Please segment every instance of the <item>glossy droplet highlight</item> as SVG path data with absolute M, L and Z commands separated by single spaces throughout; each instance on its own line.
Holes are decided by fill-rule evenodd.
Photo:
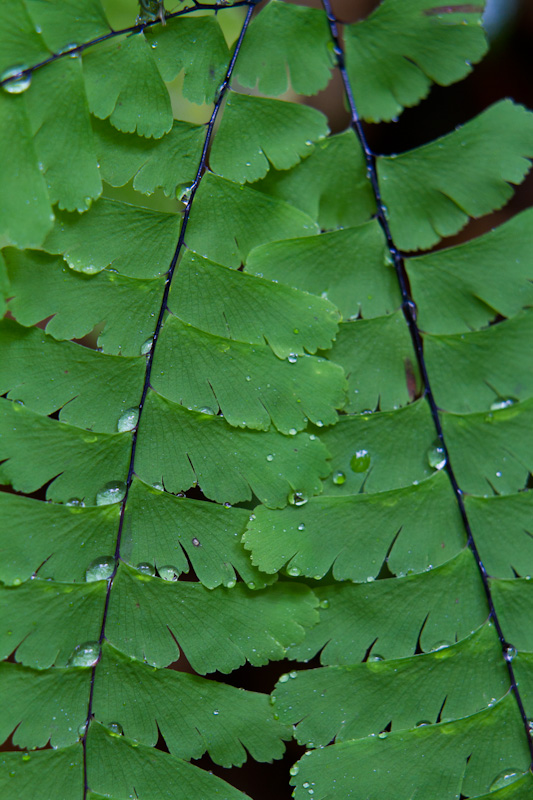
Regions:
M 385 660 L 383 656 L 379 654 L 373 654 L 368 657 L 368 662 L 380 662 Z
M 143 574 L 151 576 L 155 576 L 155 569 L 153 565 L 147 562 L 141 562 L 136 565 L 136 569 Z
M 133 430 L 136 426 L 138 422 L 139 416 L 139 408 L 128 408 L 119 418 L 117 424 L 117 432 L 125 432 Z
M 101 556 L 91 562 L 85 573 L 85 580 L 88 582 L 92 582 L 109 579 L 112 575 L 115 568 L 116 562 L 115 558 L 112 556 Z
M 522 776 L 522 772 L 515 768 L 510 768 L 501 772 L 494 780 L 490 786 L 489 792 L 493 792 L 505 787 L 515 781 Z
M 447 648 L 451 646 L 451 642 L 447 640 L 443 640 L 438 642 L 430 649 L 433 651 L 439 651 Z
M 388 733 L 387 731 L 383 731 L 378 734 L 378 738 L 382 739 L 386 739 L 388 737 Z
M 203 407 L 199 409 L 200 413 L 210 416 L 215 416 L 216 412 L 210 407 Z
M 443 469 L 446 465 L 446 457 L 444 448 L 439 444 L 437 443 L 431 446 L 427 452 L 427 459 L 430 467 L 435 470 L 439 470 Z
M 122 736 L 124 732 L 122 726 L 117 722 L 110 722 L 106 726 L 109 732 L 113 735 L 118 736 Z
M 71 507 L 85 507 L 85 504 L 81 499 L 77 498 L 72 498 L 67 501 L 65 505 Z
M 13 94 L 19 94 L 27 90 L 31 84 L 31 73 L 25 74 L 23 71 L 25 67 L 19 66 L 5 71 L 1 76 L 0 80 L 4 81 L 9 78 L 12 79 L 6 83 L 1 87 L 8 93 Z
M 89 641 L 77 646 L 74 650 L 66 664 L 71 667 L 90 667 L 95 665 L 98 661 L 100 654 L 100 644 L 96 641 Z
M 422 720 L 416 723 L 416 727 L 422 727 L 433 724 L 429 721 L 427 720 Z
M 295 567 L 289 567 L 287 571 L 288 575 L 292 576 L 293 577 L 297 577 L 301 574 L 299 568 Z
M 122 501 L 125 496 L 126 490 L 126 484 L 120 481 L 118 482 L 109 482 L 102 487 L 98 492 L 96 496 L 96 505 L 98 506 L 114 504 Z
M 509 407 L 515 404 L 517 401 L 513 398 L 507 397 L 509 398 L 499 398 L 490 405 L 490 410 L 494 411 L 495 410 L 501 410 Z
M 287 359 L 289 363 L 296 363 L 298 360 L 298 355 L 294 353 L 290 353 Z
M 305 522 L 304 524 L 303 522 L 298 525 L 298 530 L 301 531 L 305 530 Z
M 84 723 L 80 725 L 77 730 L 78 736 L 82 737 L 84 736 L 87 729 L 87 725 L 88 724 Z
M 165 565 L 158 568 L 159 575 L 163 580 L 172 582 L 177 580 L 180 573 L 177 567 L 170 565 Z
M 273 454 L 269 454 L 266 456 L 266 460 L 269 462 L 272 462 L 274 460 L 274 456 Z
M 511 662 L 515 657 L 517 653 L 517 651 L 515 647 L 511 645 L 510 645 L 505 649 L 504 656 L 505 660 L 509 662 Z
M 306 495 L 301 492 L 291 492 L 288 497 L 289 504 L 299 507 L 307 503 L 308 499 Z
M 327 599 L 323 599 L 325 600 L 320 601 L 319 606 L 320 608 L 325 609 L 329 608 L 329 602 Z
M 280 683 L 284 683 L 288 681 L 289 679 L 289 675 L 287 674 L 283 674 L 279 677 L 278 682 Z
M 357 451 L 352 457 L 350 461 L 350 467 L 353 472 L 360 473 L 366 472 L 370 466 L 371 458 L 367 450 L 366 449 L 362 449 Z
M 296 764 L 290 768 L 289 773 L 292 776 L 296 776 L 299 772 L 299 766 Z
M 332 476 L 332 480 L 335 485 L 340 485 L 344 484 L 346 480 L 346 476 L 344 472 L 338 470 L 334 472 Z
M 153 343 L 153 337 L 149 337 L 141 346 L 140 351 L 141 355 L 148 355 L 151 351 Z

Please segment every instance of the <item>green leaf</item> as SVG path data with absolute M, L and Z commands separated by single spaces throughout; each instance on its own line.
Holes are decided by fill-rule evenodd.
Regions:
M 326 664 L 350 665 L 363 660 L 369 651 L 372 659 L 378 660 L 414 656 L 418 646 L 423 653 L 464 638 L 484 623 L 488 613 L 485 595 L 477 567 L 471 553 L 466 549 L 450 561 L 430 571 L 405 577 L 355 584 L 342 583 L 318 586 L 314 591 L 320 601 L 320 623 L 309 631 L 303 643 L 289 649 L 289 658 L 308 660 L 321 650 L 321 663 Z
M 377 736 L 341 743 L 315 751 L 311 756 L 300 761 L 298 775 L 293 781 L 296 785 L 295 798 L 309 798 L 304 784 L 313 785 L 316 800 L 332 796 L 334 792 L 341 792 L 343 797 L 353 800 L 366 798 L 371 790 L 379 800 L 393 796 L 399 800 L 406 800 L 416 793 L 426 797 L 437 796 L 442 800 L 455 798 L 462 792 L 467 796 L 477 796 L 489 791 L 499 773 L 512 770 L 518 779 L 528 771 L 529 754 L 521 720 L 513 697 L 508 696 L 491 708 L 471 717 L 435 726 L 428 726 L 404 732 L 390 733 L 382 739 Z
M 24 98 L 17 96 L 6 96 L 3 91 L 0 95 L 0 150 L 10 157 L 4 158 L 0 197 L 0 233 L 4 238 L 4 244 L 9 243 L 19 247 L 39 246 L 52 226 L 54 218 L 44 177 L 39 168 Z
M 137 132 L 140 136 L 159 138 L 171 129 L 173 121 L 169 95 L 154 61 L 152 50 L 141 32 L 112 43 L 89 49 L 83 56 L 83 66 L 90 111 L 101 119 L 109 119 L 112 125 L 119 130 L 128 133 Z
M 377 222 L 373 221 L 360 226 L 333 231 L 312 237 L 271 243 L 254 248 L 246 260 L 246 271 L 272 280 L 276 280 L 318 295 L 325 296 L 338 307 L 344 319 L 355 318 L 360 314 L 366 318 L 379 316 L 390 313 L 400 305 L 401 300 L 394 273 L 386 263 L 386 249 L 381 230 Z
M 533 542 L 530 531 L 532 515 L 530 506 L 533 501 L 531 493 L 521 492 L 517 494 L 489 497 L 465 497 L 465 505 L 476 543 L 484 565 L 489 575 L 502 578 L 510 578 L 518 575 L 525 576 L 533 573 Z
M 335 343 L 328 357 L 343 367 L 348 379 L 348 403 L 345 410 L 349 412 L 379 409 L 383 411 L 400 407 L 411 400 L 421 382 L 412 347 L 411 338 L 402 312 L 398 311 L 390 315 L 367 320 L 361 319 L 341 324 Z M 384 385 L 383 374 L 387 374 L 387 380 Z
M 477 4 L 436 5 L 434 0 L 404 0 L 401 5 L 393 0 L 383 0 L 368 18 L 356 24 L 344 26 L 347 71 L 357 100 L 358 110 L 362 117 L 371 121 L 392 120 L 407 106 L 413 106 L 427 95 L 433 81 L 441 85 L 447 85 L 462 79 L 485 54 L 487 45 L 481 23 L 484 1 Z
M 46 70 L 35 73 L 32 86 L 27 96 L 29 118 L 34 136 L 34 143 L 41 170 L 45 177 L 52 204 L 58 204 L 60 209 L 84 211 L 90 207 L 92 201 L 101 194 L 102 186 L 91 129 L 88 104 L 85 95 L 80 58 L 57 61 Z
M 422 330 L 434 333 L 458 333 L 486 326 L 498 313 L 507 317 L 515 316 L 523 307 L 533 304 L 533 254 L 531 249 L 530 232 L 533 221 L 533 210 L 529 209 L 518 214 L 497 228 L 479 237 L 453 248 L 448 248 L 406 260 L 405 264 L 414 296 L 417 300 L 419 324 Z
M 56 0 L 52 3 L 39 0 L 23 0 L 35 25 L 42 31 L 42 37 L 48 46 L 57 53 L 62 50 L 109 33 L 110 29 L 100 0 Z
M 272 0 L 253 21 L 243 44 L 236 67 L 236 77 L 243 86 L 252 88 L 256 86 L 262 94 L 279 96 L 288 90 L 289 84 L 295 92 L 307 95 L 315 94 L 326 86 L 330 78 L 332 63 L 330 52 L 330 40 L 326 17 L 323 11 L 295 5 L 284 4 L 278 0 Z
M 139 404 L 139 383 L 143 381 L 145 365 L 143 359 L 108 356 L 70 342 L 59 342 L 36 328 L 24 329 L 10 320 L 2 320 L 0 324 L 0 344 L 5 350 L 5 357 L 0 366 L 0 393 L 5 394 L 12 400 L 17 400 L 39 414 L 48 415 L 60 410 L 59 420 L 90 430 L 116 433 L 118 421 L 125 411 Z M 93 378 L 98 373 L 108 389 L 104 397 L 100 386 Z M 34 363 L 42 364 L 42 369 L 36 374 L 31 370 Z M 26 377 L 21 378 L 21 367 Z
M 334 304 L 324 298 L 319 298 L 277 282 L 264 279 L 225 267 L 186 251 L 182 257 L 169 300 L 169 308 L 185 321 L 212 334 L 257 344 L 266 341 L 279 358 L 287 358 L 291 353 L 301 355 L 328 348 L 338 329 L 339 314 Z M 200 303 L 195 297 L 195 291 L 202 298 Z
M 447 561 L 465 546 L 465 535 L 455 499 L 451 493 L 447 476 L 437 475 L 416 486 L 371 494 L 360 494 L 344 497 L 313 497 L 301 508 L 287 508 L 280 512 L 260 506 L 254 510 L 255 518 L 249 522 L 244 541 L 246 548 L 251 551 L 253 563 L 266 572 L 276 572 L 287 565 L 289 575 L 301 575 L 320 579 L 331 569 L 335 580 L 372 581 L 378 576 L 385 562 L 392 573 L 402 575 L 423 571 Z M 429 532 L 427 522 L 430 516 L 431 524 Z
M 16 68 L 27 67 L 49 57 L 50 52 L 37 32 L 28 12 L 26 3 L 22 0 L 5 0 L 0 6 L 0 66 L 1 80 L 6 77 L 5 72 Z
M 321 491 L 320 479 L 330 471 L 326 461 L 326 450 L 320 442 L 303 433 L 286 437 L 274 431 L 234 430 L 220 417 L 191 410 L 149 392 L 140 426 L 136 474 L 147 483 L 162 483 L 169 492 L 186 491 L 198 481 L 205 496 L 218 502 L 238 503 L 251 499 L 253 493 L 269 507 L 285 507 L 291 492 L 298 492 L 307 496 Z
M 129 278 L 106 270 L 96 274 L 90 275 L 70 269 L 64 260 L 34 251 L 19 252 L 9 248 L 4 251 L 10 283 L 10 308 L 13 314 L 22 325 L 32 325 L 51 316 L 46 325 L 46 332 L 58 339 L 80 338 L 91 331 L 97 324 L 105 321 L 105 327 L 97 341 L 108 354 L 139 355 L 142 345 L 153 336 L 155 314 L 159 311 L 163 280 L 159 279 L 145 280 Z M 78 306 L 77 299 L 81 292 L 85 302 Z
M 479 217 L 504 205 L 512 195 L 510 184 L 520 184 L 530 168 L 529 158 L 533 157 L 533 114 L 509 100 L 503 100 L 493 105 L 481 114 L 452 133 L 426 145 L 403 154 L 379 158 L 377 168 L 392 235 L 398 248 L 408 250 L 431 247 L 442 237 L 454 234 L 467 224 L 468 216 Z
M 338 742 L 379 734 L 391 724 L 391 731 L 427 726 L 436 722 L 470 716 L 505 696 L 508 690 L 508 676 L 494 628 L 489 622 L 460 642 L 429 653 L 400 659 L 372 661 L 345 666 L 334 666 L 294 672 L 295 679 L 279 681 L 275 688 L 275 711 L 283 722 L 295 725 L 299 743 L 314 747 L 326 745 L 334 739 Z M 405 698 L 405 703 L 397 704 L 398 694 Z
M 54 254 L 61 253 L 72 269 L 92 275 L 107 267 L 129 277 L 148 278 L 159 276 L 167 271 L 174 252 L 179 230 L 180 219 L 177 214 L 164 213 L 105 198 L 97 202 L 88 213 L 82 215 L 63 213 L 59 214 L 54 227 L 42 247 L 47 251 Z M 121 238 L 116 237 L 116 230 L 121 230 Z
M 215 17 L 189 17 L 184 16 L 167 21 L 167 25 L 147 29 L 145 35 L 152 49 L 152 55 L 164 81 L 173 81 L 183 69 L 183 93 L 186 98 L 196 104 L 210 103 L 214 101 L 216 93 L 224 77 L 230 54 L 221 29 Z
M 257 187 L 266 193 L 290 203 L 299 208 L 318 222 L 323 230 L 356 225 L 366 222 L 375 211 L 375 203 L 370 182 L 366 175 L 366 166 L 362 152 L 353 132 L 350 128 L 343 133 L 332 136 L 318 143 L 309 157 L 289 171 L 278 173 L 272 170 Z
M 169 317 L 162 330 L 153 364 L 152 387 L 166 398 L 203 412 L 214 414 L 220 410 L 229 425 L 268 430 L 271 423 L 285 435 L 304 429 L 309 419 L 313 422 L 323 420 L 325 424 L 334 424 L 337 418 L 335 409 L 343 406 L 345 399 L 345 386 L 344 373 L 338 365 L 312 356 L 289 355 L 288 360 L 279 360 L 267 345 L 251 344 L 205 333 L 175 317 Z
M 201 184 L 195 199 L 186 236 L 186 243 L 191 250 L 226 266 L 238 268 L 253 247 L 273 240 L 312 235 L 318 232 L 317 226 L 308 215 L 284 202 L 266 196 L 261 192 L 207 173 Z M 230 230 L 227 223 L 228 218 L 234 218 L 234 224 Z
M 107 121 L 93 118 L 95 141 L 102 178 L 114 187 L 123 186 L 133 177 L 133 189 L 144 194 L 151 194 L 160 186 L 168 197 L 175 197 L 177 188 L 180 184 L 191 183 L 194 179 L 203 144 L 205 133 L 204 127 L 181 121 L 174 121 L 172 129 L 160 139 L 145 139 L 133 134 L 123 134 L 113 128 Z
M 317 110 L 303 105 L 230 92 L 221 124 L 210 155 L 210 164 L 214 171 L 223 177 L 242 183 L 255 181 L 265 176 L 271 165 L 280 171 L 292 167 L 308 154 L 313 142 L 323 139 L 328 133 L 327 119 Z M 235 151 L 235 140 L 239 139 L 239 150 Z

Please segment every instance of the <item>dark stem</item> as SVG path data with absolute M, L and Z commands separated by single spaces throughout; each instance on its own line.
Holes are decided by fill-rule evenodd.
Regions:
M 336 18 L 333 13 L 330 0 L 321 0 L 326 13 L 333 42 L 336 62 L 341 75 L 350 111 L 350 125 L 357 137 L 363 150 L 368 175 L 373 191 L 377 209 L 376 216 L 384 234 L 397 277 L 402 297 L 402 309 L 411 337 L 424 387 L 424 395 L 428 403 L 439 443 L 445 459 L 445 466 L 457 503 L 467 538 L 467 544 L 474 556 L 481 578 L 489 610 L 489 618 L 493 621 L 500 643 L 510 679 L 511 689 L 515 697 L 526 733 L 533 769 L 533 741 L 529 723 L 518 687 L 512 663 L 513 647 L 505 638 L 494 603 L 486 570 L 474 539 L 464 502 L 464 494 L 458 483 L 450 458 L 441 423 L 438 409 L 431 386 L 424 357 L 422 336 L 416 322 L 416 305 L 410 293 L 409 283 L 402 254 L 394 242 L 381 195 L 376 164 L 376 155 L 369 146 L 362 123 L 358 114 L 351 84 L 347 73 L 343 48 L 340 41 Z
M 0 88 L 23 77 L 31 76 L 34 72 L 51 63 L 63 58 L 80 54 L 88 48 L 99 43 L 127 34 L 132 34 L 140 32 L 149 27 L 163 23 L 158 19 L 139 22 L 132 26 L 118 30 L 112 30 L 108 33 L 79 45 L 70 47 L 60 53 L 56 53 L 41 62 L 21 70 L 10 76 L 0 80 Z M 196 0 L 192 0 L 192 5 L 178 11 L 166 14 L 165 20 L 190 14 L 197 11 L 212 10 L 216 11 L 245 6 L 251 7 L 259 2 L 259 0 L 238 0 L 230 5 L 220 3 L 200 3 Z
M 176 266 L 183 247 L 192 205 L 201 180 L 207 168 L 207 156 L 213 133 L 214 126 L 222 105 L 254 8 L 257 0 L 250 0 L 250 2 L 238 4 L 248 6 L 248 10 L 223 81 L 218 90 L 213 111 L 207 127 L 201 155 L 195 178 L 190 188 L 177 244 L 166 277 L 161 305 L 152 340 L 152 346 L 147 358 L 145 374 L 139 407 L 139 415 L 136 427 L 133 431 L 129 466 L 125 494 L 122 501 L 114 555 L 115 559 L 114 571 L 108 580 L 105 602 L 99 639 L 100 646 L 104 640 L 111 593 L 119 565 L 121 542 L 127 502 L 135 471 L 135 460 L 138 432 L 143 410 L 150 385 L 150 379 L 156 346 L 166 312 L 169 293 Z M 82 742 L 83 746 L 84 800 L 86 800 L 88 791 L 86 747 L 87 735 L 92 717 L 95 678 L 97 664 L 92 669 L 86 724 Z

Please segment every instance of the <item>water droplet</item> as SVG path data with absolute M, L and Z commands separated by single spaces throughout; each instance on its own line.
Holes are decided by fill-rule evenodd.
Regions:
M 446 465 L 446 457 L 444 449 L 439 443 L 435 443 L 437 444 L 432 445 L 427 452 L 427 459 L 430 466 L 431 467 L 436 470 L 442 470 Z
M 232 508 L 232 504 L 228 502 L 224 502 L 226 503 L 223 503 L 223 507 L 226 508 Z
M 139 408 L 128 408 L 119 418 L 117 424 L 117 432 L 124 432 L 133 430 L 136 426 L 138 422 L 139 416 Z
M 215 416 L 216 414 L 214 410 L 210 407 L 203 407 L 199 409 L 200 413 L 211 416 Z
M 109 732 L 113 735 L 118 736 L 122 736 L 124 732 L 122 726 L 117 722 L 110 722 L 106 726 Z
M 421 727 L 433 724 L 429 721 L 427 720 L 422 720 L 416 723 L 416 727 Z
M 31 760 L 31 757 L 29 753 L 24 753 L 22 757 L 22 761 L 25 762 L 27 762 Z
M 0 80 L 4 81 L 9 78 L 13 79 L 1 86 L 7 93 L 15 94 L 19 94 L 28 89 L 31 84 L 31 73 L 24 74 L 24 66 L 18 66 L 18 67 L 12 68 L 6 71 L 1 75 Z
M 308 499 L 306 495 L 301 492 L 293 491 L 288 496 L 288 500 L 289 504 L 299 507 L 307 503 Z
M 299 568 L 295 567 L 289 567 L 287 571 L 288 575 L 292 576 L 293 577 L 297 577 L 301 574 Z
M 151 351 L 153 344 L 153 337 L 149 337 L 141 346 L 141 347 L 140 351 L 141 355 L 148 355 Z
M 292 776 L 296 776 L 299 772 L 299 766 L 296 764 L 290 768 L 289 773 Z
M 499 398 L 490 405 L 490 410 L 492 411 L 497 410 L 501 410 L 509 407 L 513 405 L 517 402 L 514 398 L 509 397 L 507 398 Z
M 274 458 L 274 456 L 273 454 L 269 454 L 266 456 L 266 460 L 269 462 L 272 462 Z
M 78 727 L 77 732 L 80 737 L 82 737 L 84 736 L 87 729 L 87 723 L 85 722 Z
M 236 581 L 235 579 L 231 579 L 227 581 L 224 583 L 225 587 L 229 589 L 233 589 L 236 585 Z
M 136 565 L 136 569 L 143 574 L 151 576 L 155 576 L 155 569 L 152 563 L 145 562 L 141 562 Z
M 198 538 L 195 537 L 191 539 L 193 546 L 198 547 L 202 546 Z
M 344 472 L 338 470 L 333 473 L 332 479 L 334 484 L 337 485 L 341 485 L 345 483 L 346 479 Z
M 445 649 L 451 646 L 452 642 L 445 640 L 443 640 L 438 642 L 430 649 L 433 651 L 437 651 Z
M 188 203 L 191 197 L 194 184 L 179 184 L 176 189 L 176 195 L 178 200 L 186 205 Z
M 115 569 L 116 561 L 113 556 L 102 556 L 93 560 L 87 569 L 85 575 L 85 580 L 88 582 L 92 582 L 109 579 L 112 575 Z
M 298 355 L 294 353 L 290 353 L 287 358 L 288 362 L 292 364 L 297 362 L 298 360 Z
M 493 792 L 505 787 L 515 781 L 522 776 L 523 773 L 514 768 L 508 768 L 500 773 L 494 780 L 490 786 L 489 792 Z
M 288 681 L 289 679 L 289 675 L 287 674 L 283 674 L 279 677 L 278 682 L 280 683 L 284 683 Z
M 383 656 L 378 654 L 373 654 L 368 657 L 368 662 L 378 662 L 383 661 L 385 660 Z
M 320 601 L 319 606 L 320 608 L 325 609 L 329 608 L 329 602 L 327 599 L 323 599 L 325 600 Z
M 158 567 L 159 577 L 166 581 L 176 581 L 180 573 L 179 569 L 172 565 L 163 565 L 165 566 Z
M 269 699 L 269 701 L 271 705 L 275 705 L 277 699 L 275 695 L 271 695 Z
M 289 435 L 293 436 L 297 434 L 297 430 L 294 428 L 290 428 L 288 432 Z
M 305 522 L 304 524 L 303 522 L 298 525 L 298 530 L 301 531 L 305 530 Z
M 67 666 L 72 667 L 89 667 L 93 666 L 97 663 L 100 656 L 100 644 L 96 641 L 89 641 L 76 647 L 67 662 Z
M 152 487 L 160 491 L 164 491 L 164 486 L 160 483 L 155 483 L 151 485 L 153 486 Z
M 85 504 L 81 499 L 73 497 L 68 500 L 65 505 L 67 506 L 74 507 L 85 507 Z
M 507 662 L 511 662 L 513 660 L 517 653 L 517 651 L 515 647 L 511 645 L 508 645 L 505 650 L 504 653 L 504 657 Z
M 120 481 L 116 482 L 112 481 L 105 484 L 98 492 L 96 496 L 96 505 L 99 506 L 113 504 L 121 502 L 125 496 L 126 490 L 126 484 Z
M 220 710 L 216 709 L 213 711 L 213 715 L 219 715 L 219 711 Z
M 319 427 L 323 427 L 324 425 L 323 421 L 321 420 L 317 420 L 315 423 L 316 426 Z
M 289 677 L 290 679 L 294 679 L 298 677 L 298 672 L 293 670 L 294 671 L 289 672 Z
M 366 472 L 370 466 L 371 458 L 367 450 L 366 449 L 362 449 L 357 451 L 352 457 L 350 461 L 350 467 L 353 472 L 359 473 Z
M 388 737 L 388 733 L 387 731 L 383 731 L 378 734 L 378 738 L 382 739 L 386 739 Z

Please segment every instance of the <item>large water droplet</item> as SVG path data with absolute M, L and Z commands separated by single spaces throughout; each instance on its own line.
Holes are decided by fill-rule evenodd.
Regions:
M 114 556 L 101 556 L 91 562 L 85 573 L 85 578 L 87 582 L 92 582 L 109 579 L 113 573 L 116 563 Z
M 296 776 L 299 772 L 299 766 L 296 764 L 290 768 L 289 772 L 291 776 Z
M 289 504 L 296 506 L 301 506 L 307 503 L 308 499 L 306 495 L 301 492 L 295 492 L 297 491 L 289 493 L 288 500 Z
M 77 646 L 68 660 L 67 665 L 71 667 L 90 667 L 96 664 L 100 656 L 100 644 L 96 641 L 89 641 Z
M 333 473 L 332 480 L 335 485 L 340 485 L 344 484 L 346 480 L 346 476 L 344 472 L 338 470 Z
M 117 428 L 118 432 L 124 432 L 133 430 L 136 426 L 138 422 L 139 416 L 139 408 L 128 408 L 119 418 L 117 424 Z
M 148 355 L 151 351 L 153 344 L 153 337 L 149 337 L 141 346 L 140 353 L 141 351 L 141 355 Z
M 13 79 L 3 85 L 2 88 L 8 93 L 15 94 L 19 94 L 27 90 L 31 84 L 31 73 L 24 74 L 24 66 L 19 66 L 8 70 L 3 73 L 0 78 L 3 81 L 9 78 Z
M 490 405 L 490 410 L 494 411 L 495 410 L 501 410 L 509 407 L 513 405 L 517 402 L 514 398 L 509 397 L 507 398 L 499 398 Z
M 352 457 L 350 461 L 350 467 L 353 472 L 360 473 L 366 472 L 370 466 L 371 458 L 367 450 L 366 449 L 362 449 L 357 451 Z
M 439 443 L 435 443 L 437 444 L 432 445 L 427 452 L 427 459 L 430 466 L 431 467 L 436 470 L 442 470 L 446 465 L 446 457 L 444 448 Z
M 126 490 L 126 483 L 119 481 L 113 481 L 105 484 L 98 492 L 96 496 L 96 505 L 100 506 L 105 505 L 114 504 L 122 501 L 125 496 Z
M 493 792 L 505 787 L 515 781 L 522 776 L 522 772 L 515 768 L 508 768 L 499 774 L 490 785 L 489 792 Z
M 289 363 L 296 363 L 298 360 L 298 355 L 294 353 L 290 353 L 287 359 Z
M 301 573 L 299 568 L 295 567 L 289 567 L 287 571 L 288 575 L 293 576 L 291 577 L 296 577 L 300 576 Z
M 165 565 L 158 568 L 159 576 L 166 581 L 176 581 L 180 573 L 177 567 L 170 565 Z
M 124 732 L 122 726 L 117 722 L 111 722 L 106 725 L 106 726 L 109 732 L 113 735 L 118 736 L 122 736 Z
M 141 562 L 136 565 L 136 569 L 142 573 L 146 575 L 155 576 L 155 569 L 153 565 L 147 562 Z

